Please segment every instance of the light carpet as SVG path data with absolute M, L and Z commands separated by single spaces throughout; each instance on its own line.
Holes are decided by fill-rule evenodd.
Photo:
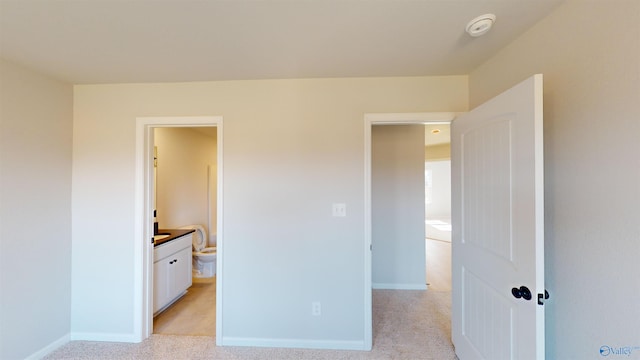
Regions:
M 281 360 L 294 359 L 325 360 L 352 359 L 378 359 L 437 360 L 456 359 L 450 337 L 451 293 L 442 291 L 373 290 L 373 350 L 367 351 L 321 350 L 277 348 L 233 347 L 216 347 L 214 337 L 196 336 L 154 335 L 139 344 L 78 341 L 70 342 L 48 355 L 45 359 L 241 359 L 276 359 Z

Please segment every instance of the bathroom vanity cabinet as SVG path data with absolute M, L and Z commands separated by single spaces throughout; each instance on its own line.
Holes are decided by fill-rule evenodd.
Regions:
M 162 310 L 180 298 L 192 284 L 192 239 L 193 233 L 189 233 L 154 248 L 154 264 L 153 313 L 155 314 Z

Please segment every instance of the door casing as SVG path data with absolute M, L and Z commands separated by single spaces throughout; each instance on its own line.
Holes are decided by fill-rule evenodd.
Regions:
M 364 115 L 364 152 L 365 156 L 364 161 L 364 244 L 363 242 L 365 274 L 364 295 L 365 312 L 364 315 L 364 340 L 365 348 L 370 350 L 372 347 L 373 330 L 372 325 L 372 252 L 371 248 L 372 240 L 372 209 L 371 205 L 372 199 L 371 189 L 372 185 L 372 166 L 371 162 L 372 154 L 372 126 L 377 125 L 441 124 L 450 124 L 455 117 L 457 113 L 449 112 L 432 112 L 428 113 L 370 113 Z
M 136 117 L 135 209 L 134 246 L 134 336 L 139 342 L 149 337 L 153 330 L 153 246 L 150 240 L 153 236 L 153 192 L 153 129 L 160 127 L 217 127 L 217 213 L 216 316 L 216 344 L 220 346 L 223 333 L 223 299 L 221 295 L 224 281 L 223 268 L 224 258 L 223 203 L 223 157 L 223 141 L 224 137 L 223 128 L 223 118 L 219 116 L 187 116 L 183 117 Z

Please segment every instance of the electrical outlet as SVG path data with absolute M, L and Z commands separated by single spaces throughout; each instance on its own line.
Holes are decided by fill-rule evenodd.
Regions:
M 332 211 L 332 215 L 335 217 L 346 217 L 346 204 L 344 203 L 333 203 Z
M 320 316 L 321 314 L 321 303 L 319 302 L 312 302 L 312 316 Z

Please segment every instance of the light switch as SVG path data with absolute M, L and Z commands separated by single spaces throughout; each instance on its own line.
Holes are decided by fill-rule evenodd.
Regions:
M 344 203 L 333 203 L 332 211 L 332 215 L 335 217 L 346 217 L 346 204 Z

